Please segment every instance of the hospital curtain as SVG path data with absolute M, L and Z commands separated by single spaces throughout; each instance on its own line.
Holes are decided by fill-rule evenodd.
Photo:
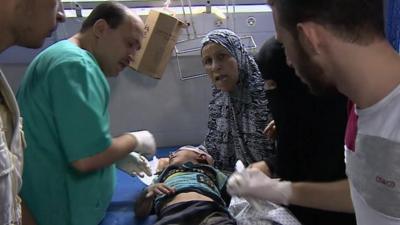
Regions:
M 399 51 L 400 49 L 400 0 L 387 0 L 386 3 L 386 34 L 388 39 L 396 50 Z

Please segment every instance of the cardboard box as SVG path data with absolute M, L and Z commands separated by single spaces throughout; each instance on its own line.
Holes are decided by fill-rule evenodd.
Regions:
M 170 59 L 172 53 L 180 33 L 181 28 L 186 27 L 185 23 L 174 17 L 159 11 L 151 10 L 145 22 L 145 32 L 141 50 L 136 54 L 134 62 L 130 64 L 130 67 L 141 73 L 145 74 L 157 79 L 161 78 Z

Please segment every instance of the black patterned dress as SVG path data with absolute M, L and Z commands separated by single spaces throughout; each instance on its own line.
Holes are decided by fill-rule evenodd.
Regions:
M 211 42 L 218 44 L 226 48 L 233 57 L 237 60 L 239 69 L 239 81 L 235 90 L 231 92 L 226 92 L 219 90 L 213 85 L 212 99 L 209 105 L 209 113 L 208 130 L 204 144 L 208 151 L 214 159 L 216 168 L 226 171 L 233 171 L 237 160 L 241 160 L 246 166 L 251 163 L 264 160 L 274 154 L 274 143 L 262 134 L 264 128 L 271 119 L 270 113 L 267 106 L 267 96 L 264 87 L 264 82 L 255 62 L 245 49 L 238 36 L 230 30 L 221 29 L 212 31 L 206 35 L 202 42 L 204 46 Z

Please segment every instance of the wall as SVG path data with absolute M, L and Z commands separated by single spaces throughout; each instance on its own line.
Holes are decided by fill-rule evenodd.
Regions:
M 110 112 L 111 118 L 111 131 L 114 136 L 128 131 L 147 129 L 154 133 L 158 146 L 162 147 L 189 144 L 198 144 L 202 142 L 207 129 L 208 105 L 211 94 L 211 84 L 206 76 L 193 79 L 181 80 L 178 71 L 177 60 L 173 56 L 162 79 L 156 80 L 144 75 L 137 73 L 129 68 L 124 71 L 116 78 L 109 78 L 111 90 Z M 261 45 L 263 41 L 274 34 L 274 28 L 271 13 L 244 13 L 236 15 L 236 26 L 233 28 L 233 19 L 228 20 L 228 26 L 236 31 L 241 36 L 252 35 L 257 45 Z M 38 51 L 17 48 L 13 48 L 0 55 L 0 65 L 10 82 L 15 91 L 28 64 Z M 198 51 L 179 58 L 181 68 L 184 76 L 203 72 Z M 68 19 L 66 23 L 58 27 L 57 33 L 46 41 L 46 46 L 57 40 L 69 37 L 80 28 L 80 19 Z M 214 15 L 203 14 L 195 16 L 194 22 L 198 36 L 203 35 L 210 30 L 216 28 L 215 23 L 217 19 Z M 200 38 L 187 45 L 179 44 L 177 48 L 195 48 L 200 47 Z M 246 21 L 249 16 L 254 16 L 257 22 L 255 26 L 248 26 Z M 188 36 L 184 31 L 181 36 L 181 40 L 185 40 Z M 193 38 L 193 31 L 189 32 Z

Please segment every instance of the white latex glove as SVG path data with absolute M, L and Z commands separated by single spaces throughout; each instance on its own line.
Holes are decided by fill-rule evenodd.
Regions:
M 287 181 L 281 181 L 278 179 L 272 179 L 260 171 L 256 170 L 245 170 L 240 173 L 236 172 L 232 174 L 228 180 L 227 189 L 228 193 L 233 196 L 237 196 L 242 197 L 246 199 L 259 199 L 268 200 L 274 203 L 279 204 L 288 205 L 292 192 L 291 182 Z
M 133 136 L 137 141 L 137 145 L 135 149 L 134 150 L 135 152 L 146 155 L 146 157 L 152 157 L 155 153 L 156 149 L 156 145 L 155 140 L 153 136 L 149 131 L 145 130 L 141 131 L 134 132 L 128 133 Z
M 141 155 L 135 152 L 131 152 L 129 155 L 121 160 L 119 160 L 116 164 L 118 168 L 130 174 L 132 174 L 143 177 L 143 172 L 148 176 L 152 176 L 150 165 L 147 159 Z

